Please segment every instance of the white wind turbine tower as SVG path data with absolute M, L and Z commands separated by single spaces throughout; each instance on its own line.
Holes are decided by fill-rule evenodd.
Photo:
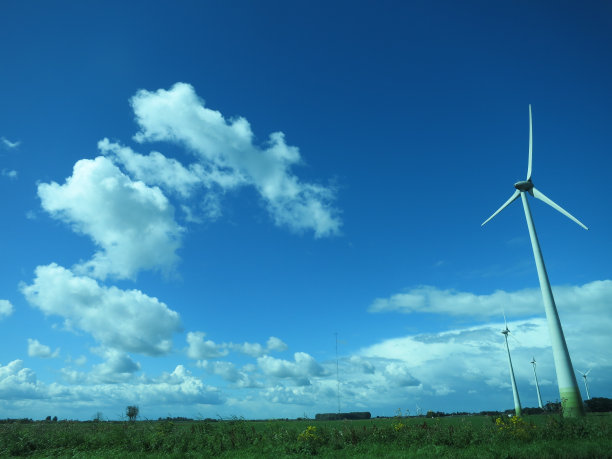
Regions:
M 585 372 L 579 371 L 581 370 L 575 370 L 583 376 L 585 388 L 586 388 L 587 398 L 589 400 L 591 399 L 588 386 L 587 380 L 587 376 L 591 369 L 590 369 Z
M 533 366 L 535 380 L 537 393 L 538 399 L 539 408 L 543 409 L 543 406 L 537 377 L 536 368 L 536 362 L 535 357 L 533 357 L 531 362 Z
M 522 201 L 528 227 L 547 319 L 552 346 L 556 372 L 564 416 L 569 417 L 584 416 L 585 412 L 569 354 L 554 299 L 538 240 L 527 197 L 527 193 L 549 205 L 581 226 L 588 230 L 586 226 L 534 187 L 531 177 L 532 171 L 532 126 L 531 105 L 529 105 L 530 130 L 529 141 L 529 156 L 527 176 L 526 180 L 515 183 L 516 191 L 497 211 L 481 224 L 484 225 L 520 196 Z
M 521 416 L 521 405 L 514 374 L 508 342 L 508 334 L 510 334 L 510 330 L 508 328 L 506 320 L 505 313 L 504 314 L 505 329 L 501 332 L 505 338 L 505 343 L 507 351 L 509 367 L 510 371 L 513 394 L 515 409 L 516 416 Z

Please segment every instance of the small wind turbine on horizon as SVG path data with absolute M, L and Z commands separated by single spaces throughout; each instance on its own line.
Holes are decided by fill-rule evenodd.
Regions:
M 536 366 L 536 362 L 535 357 L 533 357 L 531 362 L 533 367 L 535 380 L 536 387 L 538 400 L 539 408 L 543 409 L 543 405 L 540 392 L 538 378 L 537 380 Z
M 591 369 L 587 370 L 586 372 L 582 372 L 582 371 L 576 369 L 576 371 L 582 375 L 584 380 L 584 384 L 586 389 L 587 396 L 587 400 L 589 400 L 591 399 L 588 386 L 587 380 L 587 376 Z
M 506 318 L 504 312 L 504 317 L 505 329 L 501 332 L 505 338 L 505 342 L 508 358 L 513 394 L 515 410 L 516 416 L 521 416 L 521 407 L 520 400 L 516 383 L 514 373 L 508 342 L 508 336 L 510 333 L 507 323 Z
M 527 197 L 527 193 L 549 205 L 585 229 L 589 229 L 568 212 L 555 203 L 536 188 L 531 180 L 532 170 L 532 122 L 531 105 L 529 105 L 529 155 L 527 175 L 526 180 L 515 183 L 516 190 L 506 202 L 480 226 L 483 226 L 520 196 L 521 198 L 527 222 L 546 314 L 552 346 L 558 384 L 563 410 L 563 415 L 567 417 L 584 416 L 585 412 L 565 339 L 541 251 Z

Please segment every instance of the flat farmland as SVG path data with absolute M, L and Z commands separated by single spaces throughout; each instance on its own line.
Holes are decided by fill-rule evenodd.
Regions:
M 590 414 L 585 419 L 567 420 L 557 415 L 535 415 L 518 418 L 481 416 L 450 416 L 438 418 L 402 417 L 352 421 L 281 420 L 251 421 L 239 419 L 212 421 L 185 421 L 85 422 L 71 421 L 49 422 L 0 422 L 0 456 L 59 457 L 206 457 L 243 458 L 270 457 L 276 458 L 313 456 L 324 457 L 467 457 L 566 458 L 612 457 L 612 414 Z

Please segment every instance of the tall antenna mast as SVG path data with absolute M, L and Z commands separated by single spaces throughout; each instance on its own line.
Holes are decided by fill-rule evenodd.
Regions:
M 338 409 L 338 413 L 342 412 L 341 411 L 340 396 L 340 390 L 339 371 L 338 350 L 338 334 L 339 333 L 335 332 L 335 342 L 336 362 L 337 384 L 337 395 Z

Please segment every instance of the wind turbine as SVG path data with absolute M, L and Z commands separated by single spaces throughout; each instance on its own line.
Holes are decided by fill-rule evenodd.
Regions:
M 564 416 L 568 417 L 585 416 L 584 408 L 570 358 L 544 262 L 527 198 L 527 193 L 549 205 L 581 226 L 588 230 L 586 226 L 534 187 L 531 177 L 532 173 L 532 124 L 531 105 L 529 105 L 529 155 L 527 175 L 526 180 L 515 183 L 515 192 L 498 210 L 481 225 L 482 227 L 489 221 L 520 196 L 522 201 L 529 232 L 547 319 L 552 346 L 556 372 Z
M 591 399 L 588 386 L 587 380 L 587 376 L 591 369 L 590 369 L 585 372 L 581 372 L 580 370 L 575 370 L 583 376 L 585 388 L 586 388 L 587 398 L 589 400 Z
M 510 330 L 508 328 L 506 320 L 505 313 L 504 314 L 505 329 L 501 332 L 505 338 L 505 343 L 507 351 L 509 367 L 510 371 L 511 379 L 513 394 L 515 409 L 516 416 L 521 416 L 521 405 L 514 374 L 508 343 L 508 334 L 510 334 Z
M 537 377 L 536 368 L 536 362 L 535 357 L 533 357 L 531 362 L 533 366 L 535 380 L 537 393 L 538 399 L 539 408 L 543 409 L 543 406 Z

